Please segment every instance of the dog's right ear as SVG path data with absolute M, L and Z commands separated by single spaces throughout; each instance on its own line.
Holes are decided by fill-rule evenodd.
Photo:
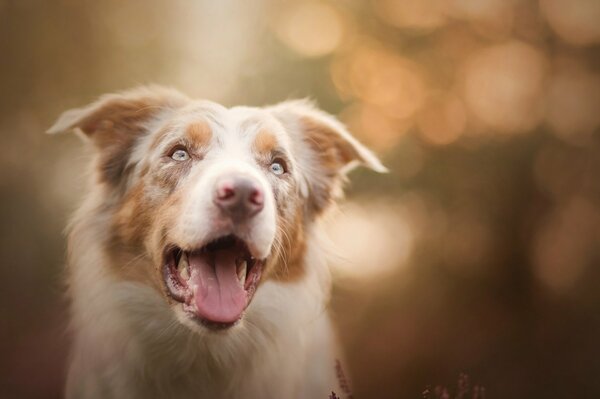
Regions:
M 53 134 L 72 130 L 82 133 L 83 137 L 89 139 L 100 152 L 99 165 L 103 177 L 110 182 L 116 182 L 121 178 L 128 161 L 131 151 L 136 139 L 148 131 L 148 126 L 154 121 L 185 105 L 188 98 L 176 90 L 157 86 L 146 86 L 119 93 L 105 95 L 95 102 L 85 107 L 65 111 L 47 132 Z
M 162 113 L 168 112 L 180 107 L 188 100 L 186 96 L 173 89 L 157 86 L 145 86 L 115 94 L 105 94 L 97 101 L 87 106 L 65 111 L 47 132 L 53 134 L 73 130 L 81 132 L 100 148 L 141 133 L 153 119 Z

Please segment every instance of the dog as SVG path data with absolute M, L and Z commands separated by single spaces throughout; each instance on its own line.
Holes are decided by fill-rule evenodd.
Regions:
M 240 107 L 228 108 L 207 100 L 193 100 L 171 88 L 147 86 L 106 96 L 87 106 L 65 112 L 47 132 L 77 131 L 91 146 L 90 189 L 68 228 L 68 276 L 73 344 L 66 385 L 66 398 L 328 398 L 331 394 L 348 395 L 346 381 L 340 381 L 340 350 L 326 309 L 330 291 L 327 249 L 319 222 L 339 196 L 348 171 L 361 164 L 381 173 L 386 170 L 374 154 L 357 141 L 341 123 L 306 100 L 288 101 L 264 108 Z

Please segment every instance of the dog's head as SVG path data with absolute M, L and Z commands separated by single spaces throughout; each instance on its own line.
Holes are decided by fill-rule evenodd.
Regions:
M 302 278 L 306 228 L 325 211 L 339 193 L 346 172 L 356 164 L 363 164 L 377 171 L 385 170 L 375 156 L 353 138 L 338 121 L 304 101 L 285 102 L 268 108 L 233 107 L 229 108 L 207 101 L 194 101 L 173 90 L 157 87 L 146 87 L 118 94 L 107 95 L 89 106 L 65 112 L 48 132 L 52 133 L 75 129 L 91 140 L 96 153 L 96 183 L 100 188 L 105 210 L 110 218 L 110 237 L 104 245 L 112 258 L 113 272 L 121 279 L 133 279 L 156 288 L 175 311 L 206 326 L 215 328 L 231 326 L 242 318 L 261 282 L 269 279 L 292 280 Z

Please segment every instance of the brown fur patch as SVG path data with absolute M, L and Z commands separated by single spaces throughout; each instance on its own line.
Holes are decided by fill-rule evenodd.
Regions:
M 107 244 L 107 252 L 111 257 L 112 262 L 108 262 L 111 272 L 123 279 L 145 283 L 152 286 L 162 293 L 161 273 L 156 273 L 151 266 L 155 262 L 146 255 L 140 257 L 139 254 L 145 254 L 145 243 L 151 233 L 153 220 L 160 215 L 155 204 L 146 197 L 144 190 L 145 185 L 142 180 L 124 197 L 113 216 L 112 225 L 112 235 Z
M 298 280 L 304 275 L 305 271 L 304 257 L 307 243 L 306 244 L 305 219 L 301 207 L 297 207 L 297 211 L 293 220 L 287 221 L 283 221 L 280 225 L 283 230 L 280 238 L 281 246 L 277 255 L 273 260 L 272 273 L 271 277 L 274 281 L 283 282 L 293 282 Z
M 140 182 L 137 186 L 130 190 L 126 196 L 122 201 L 120 206 L 115 214 L 113 222 L 114 224 L 114 230 L 120 241 L 131 247 L 141 246 L 145 236 L 153 218 L 153 207 L 145 201 L 144 183 Z
M 205 147 L 209 143 L 212 138 L 212 133 L 211 129 L 209 125 L 206 121 L 199 121 L 191 124 L 187 127 L 186 131 L 186 135 L 188 139 L 194 148 L 198 148 Z
M 270 155 L 273 150 L 277 147 L 277 139 L 275 135 L 269 131 L 262 128 L 256 135 L 253 146 L 254 150 L 258 152 L 262 156 L 266 156 Z
M 321 166 L 331 172 L 338 172 L 340 168 L 352 161 L 361 158 L 351 144 L 341 136 L 332 128 L 320 122 L 309 117 L 302 117 L 301 121 L 307 141 L 320 158 L 321 162 Z
M 184 104 L 186 98 L 170 91 L 146 88 L 120 94 L 103 97 L 90 107 L 77 111 L 71 122 L 61 128 L 78 128 L 89 137 L 100 151 L 98 167 L 101 181 L 114 185 L 119 183 L 125 173 L 129 155 L 137 138 L 146 133 L 147 123 L 160 112 L 167 110 L 172 110 Z
M 168 193 L 172 193 L 177 187 L 180 181 L 184 176 L 188 174 L 192 167 L 192 162 L 185 162 L 179 165 L 173 165 L 158 172 L 152 175 L 151 178 L 152 182 L 162 189 L 166 189 Z
M 344 178 L 340 172 L 342 168 L 352 161 L 360 159 L 360 156 L 352 145 L 331 127 L 315 119 L 304 116 L 300 120 L 307 144 L 312 148 L 313 152 L 317 155 L 321 173 L 311 177 L 309 182 L 311 191 L 311 195 L 308 203 L 308 209 L 313 216 L 319 215 L 332 204 L 338 193 L 341 192 L 340 188 Z
M 107 248 L 107 254 L 109 254 L 111 260 L 109 263 L 109 271 L 123 280 L 142 283 L 154 288 L 159 292 L 163 291 L 163 284 L 160 278 L 160 274 L 155 272 L 152 267 L 153 261 L 147 256 L 140 256 L 140 252 L 135 250 L 123 247 L 116 251 L 113 245 L 109 244 L 111 248 Z

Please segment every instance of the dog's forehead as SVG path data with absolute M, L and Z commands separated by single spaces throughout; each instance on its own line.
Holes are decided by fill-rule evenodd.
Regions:
M 227 157 L 238 156 L 245 158 L 258 155 L 267 157 L 274 151 L 282 151 L 291 156 L 293 147 L 291 137 L 283 126 L 268 109 L 263 108 L 239 106 L 228 108 L 216 103 L 205 100 L 198 100 L 183 108 L 166 121 L 161 121 L 152 134 L 139 141 L 130 159 L 130 163 L 134 164 L 145 158 L 150 153 L 158 157 L 180 141 L 194 148 L 204 148 L 206 156 L 213 158 L 226 153 Z
M 255 107 L 239 106 L 228 108 L 216 103 L 208 101 L 199 101 L 184 110 L 178 119 L 180 129 L 187 132 L 201 130 L 201 126 L 209 130 L 211 137 L 222 145 L 240 141 L 252 142 L 261 136 L 269 136 L 281 146 L 287 146 L 289 139 L 285 130 L 281 124 L 270 112 L 263 108 Z

